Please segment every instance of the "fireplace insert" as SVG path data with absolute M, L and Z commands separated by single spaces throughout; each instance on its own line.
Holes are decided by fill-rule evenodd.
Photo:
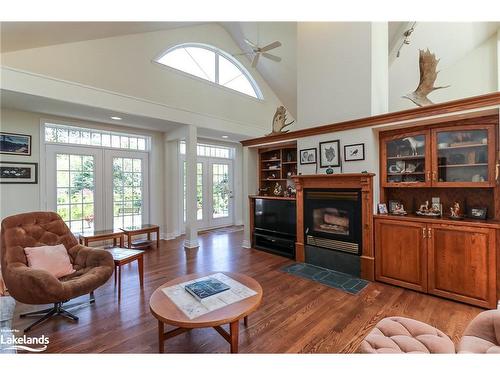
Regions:
M 306 189 L 304 193 L 304 221 L 306 240 L 308 245 L 360 255 L 361 251 L 361 191 L 358 189 Z

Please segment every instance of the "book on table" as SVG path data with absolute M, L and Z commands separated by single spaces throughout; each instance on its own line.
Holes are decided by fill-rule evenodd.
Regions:
M 208 278 L 208 279 L 200 281 L 185 285 L 185 290 L 192 295 L 199 301 L 202 301 L 203 299 L 217 294 L 230 289 L 230 287 L 224 283 L 214 278 Z

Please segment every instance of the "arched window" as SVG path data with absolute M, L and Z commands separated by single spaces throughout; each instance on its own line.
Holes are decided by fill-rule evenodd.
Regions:
M 263 99 L 262 93 L 254 80 L 246 69 L 235 59 L 229 54 L 213 46 L 195 43 L 185 44 L 177 45 L 169 49 L 158 58 L 157 57 L 156 62 L 206 80 L 256 98 Z

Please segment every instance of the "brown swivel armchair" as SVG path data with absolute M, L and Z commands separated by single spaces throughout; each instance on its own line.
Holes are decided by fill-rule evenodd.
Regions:
M 77 321 L 78 317 L 62 307 L 63 303 L 73 298 L 90 293 L 90 303 L 94 302 L 93 291 L 107 281 L 114 271 L 114 264 L 111 254 L 106 251 L 81 246 L 59 215 L 53 212 L 30 212 L 5 218 L 1 224 L 1 243 L 0 250 L 2 275 L 10 294 L 18 301 L 28 304 L 55 304 L 52 308 L 20 315 L 24 317 L 41 316 L 41 318 L 26 328 L 25 332 L 53 316 L 59 315 Z M 24 247 L 31 247 L 63 244 L 67 251 L 75 272 L 67 276 L 58 279 L 48 272 L 29 268 L 24 251 Z

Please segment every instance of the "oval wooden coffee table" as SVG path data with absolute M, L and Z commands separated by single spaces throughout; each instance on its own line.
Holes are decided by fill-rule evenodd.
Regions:
M 243 318 L 246 326 L 248 316 L 258 308 L 261 302 L 263 293 L 262 288 L 258 282 L 252 278 L 243 274 L 228 272 L 220 272 L 255 291 L 257 294 L 219 309 L 210 312 L 193 319 L 189 319 L 171 300 L 161 289 L 214 274 L 219 272 L 211 272 L 207 273 L 199 273 L 189 274 L 172 280 L 162 285 L 154 291 L 150 299 L 150 309 L 153 315 L 158 321 L 158 330 L 159 350 L 160 354 L 164 352 L 164 341 L 195 328 L 200 328 L 213 327 L 224 339 L 230 343 L 231 353 L 238 353 L 239 325 L 239 321 Z M 169 331 L 165 332 L 163 327 L 166 324 L 178 327 Z M 224 324 L 229 324 L 230 328 L 229 332 L 220 326 Z

